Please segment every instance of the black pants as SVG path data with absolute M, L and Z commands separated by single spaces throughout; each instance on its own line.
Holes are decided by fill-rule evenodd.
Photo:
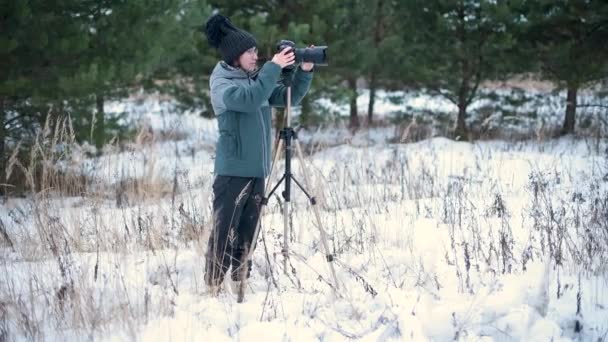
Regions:
M 227 176 L 216 176 L 213 185 L 213 228 L 209 239 L 206 259 L 205 280 L 208 285 L 220 285 L 231 265 L 231 277 L 234 281 L 249 276 L 251 269 L 251 261 L 248 261 L 246 269 L 243 269 L 243 264 L 249 252 L 260 211 L 262 199 L 264 195 L 264 179 Z

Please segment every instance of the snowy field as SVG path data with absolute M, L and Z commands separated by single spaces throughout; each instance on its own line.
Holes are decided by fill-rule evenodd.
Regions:
M 607 140 L 568 138 L 519 142 L 488 141 L 469 143 L 434 138 L 407 144 L 399 142 L 392 127 L 376 128 L 352 134 L 342 128 L 299 133 L 306 146 L 320 144 L 304 163 L 313 180 L 307 187 L 316 195 L 323 227 L 327 232 L 339 283 L 333 284 L 313 214 L 303 194 L 294 190 L 289 267 L 285 273 L 280 250 L 284 235 L 280 199 L 272 197 L 263 217 L 263 236 L 254 255 L 254 270 L 242 304 L 226 289 L 217 298 L 206 295 L 203 283 L 204 254 L 209 233 L 214 142 L 217 136 L 215 122 L 187 113 L 180 116 L 158 102 L 111 104 L 110 110 L 127 112 L 150 133 L 179 132 L 179 139 L 149 139 L 142 133 L 134 143 L 121 149 L 109 147 L 104 155 L 94 159 L 75 151 L 72 161 L 60 165 L 92 179 L 86 195 L 58 197 L 48 190 L 26 198 L 8 198 L 0 206 L 2 276 L 0 280 L 0 341 L 25 340 L 252 341 L 410 341 L 552 341 L 563 340 L 603 341 L 608 339 L 608 148 Z M 561 117 L 564 108 L 540 108 L 550 117 Z M 412 102 L 422 110 L 450 104 Z M 295 176 L 303 181 L 299 161 L 295 161 Z M 387 99 L 378 105 L 389 113 L 391 104 Z

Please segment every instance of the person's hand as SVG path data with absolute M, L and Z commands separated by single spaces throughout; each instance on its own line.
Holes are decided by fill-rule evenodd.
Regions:
M 309 72 L 313 69 L 314 65 L 314 63 L 310 62 L 303 62 L 300 67 L 304 71 Z M 314 45 L 310 45 L 309 48 L 314 48 Z
M 289 47 L 284 48 L 284 49 L 273 56 L 272 61 L 273 62 L 277 64 L 282 68 L 284 68 L 288 66 L 293 65 L 295 61 L 295 55 L 291 48 Z

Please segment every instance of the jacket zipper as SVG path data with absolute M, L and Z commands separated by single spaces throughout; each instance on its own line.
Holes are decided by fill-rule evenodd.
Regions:
M 262 161 L 263 173 L 262 178 L 266 178 L 264 177 L 268 174 L 267 165 L 267 153 L 268 155 L 266 143 L 267 139 L 266 126 L 265 128 L 263 113 L 261 106 L 259 109 L 258 108 L 259 112 L 258 118 L 259 117 L 262 128 L 262 155 L 263 159 Z M 249 84 L 251 83 L 251 79 L 248 73 L 248 80 Z
M 235 115 L 236 123 L 236 130 L 237 132 L 236 136 L 237 148 L 237 157 L 238 159 L 242 159 L 242 145 L 241 136 L 240 123 L 240 119 L 238 115 Z
M 265 177 L 268 173 L 266 159 L 267 161 L 267 153 L 266 139 L 267 141 L 266 127 L 264 123 L 264 119 L 263 114 L 261 107 L 257 110 L 259 111 L 258 115 L 262 129 L 262 156 L 263 158 L 262 163 L 263 173 L 262 178 L 266 178 Z M 249 73 L 247 73 L 248 84 L 251 85 L 251 77 Z
M 259 115 L 262 127 L 263 137 L 262 135 L 263 156 L 263 171 L 264 176 L 268 174 L 267 165 L 267 145 L 266 147 L 267 137 L 266 128 L 264 122 L 263 112 L 262 111 L 260 107 L 260 111 Z

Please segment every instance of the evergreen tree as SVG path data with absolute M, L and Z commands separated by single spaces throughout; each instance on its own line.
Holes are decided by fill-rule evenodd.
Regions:
M 485 79 L 504 78 L 512 67 L 508 64 L 512 60 L 510 56 L 514 51 L 514 39 L 510 29 L 518 19 L 507 2 L 487 0 L 411 0 L 398 3 L 396 13 L 403 18 L 399 29 L 402 35 L 401 46 L 395 50 L 395 57 L 401 62 L 395 67 L 401 67 L 401 76 L 405 82 L 411 82 L 436 94 L 444 97 L 456 105 L 458 109 L 455 133 L 457 137 L 468 137 L 468 128 L 466 122 L 468 108 L 477 96 L 480 83 Z
M 0 7 L 0 26 L 3 33 L 0 40 L 0 183 L 4 183 L 8 149 L 13 148 L 17 141 L 31 139 L 44 122 L 52 104 L 62 104 L 58 99 L 67 98 L 71 92 L 79 90 L 71 81 L 86 58 L 90 36 L 87 31 L 88 15 L 84 7 L 86 1 L 64 1 L 57 3 L 53 1 L 6 1 Z
M 140 84 L 145 80 L 154 80 L 159 69 L 170 68 L 185 53 L 192 42 L 185 38 L 192 36 L 193 28 L 200 20 L 203 14 L 200 10 L 205 9 L 203 1 L 164 0 L 150 1 L 141 0 L 137 1 L 107 0 L 104 7 L 96 9 L 91 21 L 89 30 L 92 34 L 90 47 L 89 68 L 94 69 L 94 80 L 90 84 L 89 93 L 94 94 L 95 105 L 94 140 L 97 147 L 101 147 L 105 143 L 107 131 L 104 106 L 105 100 L 125 97 L 129 90 Z
M 330 64 L 326 81 L 324 85 L 325 95 L 338 102 L 346 100 L 349 105 L 349 127 L 354 130 L 361 126 L 359 115 L 357 99 L 359 94 L 358 81 L 366 78 L 368 70 L 372 69 L 376 51 L 372 51 L 373 35 L 372 25 L 375 18 L 367 13 L 372 2 L 371 0 L 348 0 L 346 1 L 325 1 L 314 8 L 317 9 L 314 24 L 320 24 L 317 31 L 321 38 L 329 47 L 329 60 Z
M 92 112 L 96 110 L 93 139 L 99 148 L 104 143 L 107 128 L 103 105 L 106 99 L 126 95 L 129 89 L 154 76 L 162 68 L 169 69 L 184 53 L 182 47 L 190 43 L 183 39 L 193 32 L 193 26 L 201 21 L 202 13 L 206 8 L 203 1 L 167 0 L 145 1 L 94 0 L 34 1 L 3 2 L 0 8 L 0 23 L 3 33 L 0 42 L 0 142 L 1 173 L 5 171 L 7 150 L 20 141 L 27 145 L 44 124 L 49 113 L 55 116 L 70 114 L 81 139 L 85 139 L 92 125 Z
M 386 81 L 393 77 L 391 74 L 392 65 L 398 61 L 391 60 L 391 55 L 395 48 L 390 42 L 396 33 L 394 29 L 396 26 L 396 18 L 393 14 L 395 2 L 386 0 L 373 0 L 371 6 L 373 12 L 362 12 L 363 18 L 372 21 L 365 27 L 370 27 L 364 34 L 370 42 L 365 44 L 368 47 L 364 62 L 365 74 L 368 82 L 369 92 L 369 100 L 367 112 L 368 124 L 373 123 L 373 116 L 376 97 L 376 91 L 378 87 L 387 85 Z
M 601 1 L 579 0 L 562 0 L 556 1 L 542 0 L 526 1 L 522 8 L 527 20 L 524 38 L 540 63 L 541 75 L 546 79 L 556 82 L 560 88 L 565 88 L 567 93 L 565 114 L 562 130 L 562 134 L 574 133 L 575 125 L 578 91 L 585 86 L 599 81 L 608 77 L 608 14 L 608 3 Z
M 209 74 L 217 61 L 216 51 L 208 46 L 206 39 L 200 30 L 211 13 L 211 7 L 206 0 L 196 0 L 192 1 L 183 1 L 177 17 L 167 25 L 170 34 L 169 43 L 164 46 L 170 51 L 164 52 L 165 61 L 159 65 L 151 76 L 143 80 L 144 87 L 148 91 L 155 91 L 172 96 L 176 101 L 178 110 L 190 110 L 194 109 L 201 110 L 200 114 L 206 117 L 213 116 L 208 92 L 209 84 Z

